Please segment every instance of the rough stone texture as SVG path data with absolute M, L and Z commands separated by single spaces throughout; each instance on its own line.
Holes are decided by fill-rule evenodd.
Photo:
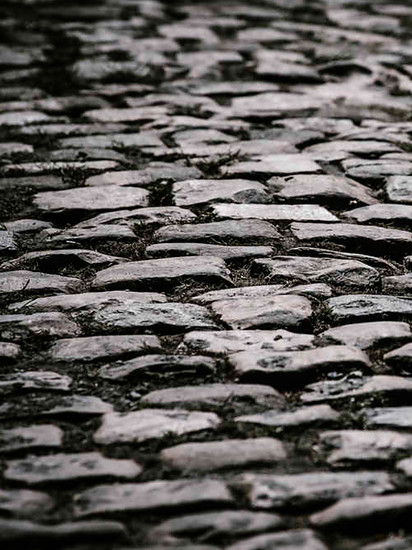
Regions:
M 235 418 L 235 422 L 248 423 L 269 426 L 274 426 L 280 428 L 305 426 L 312 424 L 321 424 L 335 422 L 339 419 L 339 414 L 328 405 L 313 405 L 315 406 L 302 408 L 295 411 L 288 412 L 284 412 L 277 410 L 270 410 L 260 414 L 242 416 Z
M 218 218 L 239 219 L 261 219 L 273 222 L 299 221 L 304 222 L 314 221 L 323 222 L 339 221 L 336 217 L 324 208 L 316 205 L 272 205 L 250 204 L 220 204 L 213 206 L 213 212 Z
M 174 201 L 177 206 L 190 206 L 206 204 L 216 201 L 221 202 L 266 202 L 268 198 L 263 185 L 257 182 L 242 180 L 206 180 L 198 179 L 178 182 L 173 185 L 173 191 Z
M 350 324 L 332 328 L 320 333 L 319 338 L 322 343 L 337 343 L 364 349 L 375 347 L 384 347 L 389 346 L 393 347 L 398 344 L 412 339 L 412 334 L 408 323 L 392 321 L 376 321 L 374 322 Z
M 410 343 L 388 353 L 384 357 L 385 361 L 391 366 L 397 370 L 403 370 L 407 372 L 411 372 L 412 366 L 412 343 Z
M 282 548 L 286 550 L 327 550 L 327 546 L 318 538 L 314 532 L 308 529 L 285 531 L 280 533 L 260 535 L 234 544 L 228 547 L 231 550 L 257 550 L 261 548 Z
M 381 320 L 382 318 L 386 319 L 409 318 L 412 314 L 412 300 L 409 298 L 404 298 L 395 296 L 373 295 L 368 295 L 346 295 L 328 299 L 327 304 L 335 323 L 365 321 Z
M 23 296 L 38 293 L 43 293 L 50 292 L 55 293 L 75 291 L 81 289 L 81 280 L 71 277 L 65 277 L 57 275 L 50 275 L 46 273 L 42 273 L 25 270 L 9 271 L 0 273 L 0 294 L 19 292 Z

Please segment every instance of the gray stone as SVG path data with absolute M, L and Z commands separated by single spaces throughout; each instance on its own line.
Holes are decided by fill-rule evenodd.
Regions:
M 140 133 L 113 133 L 101 135 L 94 135 L 83 137 L 75 137 L 63 139 L 59 141 L 60 148 L 75 149 L 104 148 L 110 149 L 114 147 L 137 147 L 141 148 L 146 147 L 154 147 L 163 146 L 163 143 L 156 132 L 142 132 Z
M 250 97 L 237 97 L 232 102 L 232 106 L 234 113 L 241 117 L 254 116 L 264 116 L 269 117 L 278 116 L 284 114 L 288 116 L 295 116 L 302 114 L 307 115 L 321 107 L 324 101 L 318 97 L 300 94 L 290 93 L 263 93 L 254 95 Z
M 55 275 L 33 271 L 23 270 L 0 272 L 0 294 L 19 292 L 22 298 L 27 295 L 39 293 L 54 293 L 75 291 L 81 289 L 82 283 L 80 279 Z
M 379 273 L 377 270 L 365 264 L 355 260 L 324 258 L 297 256 L 277 256 L 272 259 L 259 259 L 254 261 L 255 265 L 267 272 L 271 282 L 290 282 L 290 280 L 296 280 L 300 282 L 318 282 L 325 281 L 340 287 L 357 288 L 369 287 L 378 283 L 380 278 Z
M 242 416 L 235 418 L 235 422 L 256 424 L 260 425 L 277 427 L 278 428 L 296 427 L 321 424 L 335 422 L 339 420 L 340 415 L 328 405 L 315 405 L 308 407 L 303 407 L 294 411 L 288 412 L 283 412 L 279 410 L 269 410 L 259 414 Z
M 344 213 L 344 217 L 350 220 L 354 220 L 360 223 L 388 223 L 392 225 L 407 226 L 412 223 L 412 205 L 390 204 L 376 204 L 355 209 L 348 212 Z
M 75 362 L 87 362 L 111 359 L 116 359 L 142 353 L 152 352 L 161 349 L 161 342 L 156 336 L 142 335 L 107 335 L 100 336 L 65 339 L 60 340 L 52 344 L 48 351 L 50 358 L 56 361 Z
M 33 219 L 20 219 L 13 221 L 4 223 L 4 227 L 9 231 L 19 234 L 29 234 L 38 232 L 44 229 L 52 228 L 54 226 L 49 222 Z
M 320 540 L 312 530 L 308 529 L 297 529 L 295 530 L 285 531 L 273 534 L 265 534 L 237 542 L 225 548 L 228 550 L 249 550 L 272 549 L 280 548 L 286 550 L 328 550 L 326 545 Z
M 116 512 L 171 509 L 229 505 L 234 501 L 224 483 L 217 480 L 189 480 L 183 479 L 176 481 L 154 481 L 136 484 L 100 485 L 84 491 L 78 495 L 75 507 L 75 515 L 79 517 Z
M 159 242 L 180 242 L 178 241 L 194 242 L 198 241 L 215 243 L 219 239 L 237 239 L 242 242 L 253 244 L 260 242 L 274 239 L 278 240 L 281 236 L 270 223 L 262 220 L 229 220 L 227 221 L 193 224 L 170 225 L 155 232 L 154 239 Z
M 118 166 L 118 162 L 109 160 L 88 161 L 66 161 L 44 162 L 38 162 L 15 164 L 7 164 L 0 169 L 0 176 L 25 176 L 27 177 L 32 176 L 45 175 L 57 173 L 62 170 L 72 170 L 82 172 L 96 173 L 117 168 Z
M 149 194 L 147 190 L 136 188 L 125 188 L 114 185 L 102 187 L 88 187 L 76 188 L 59 191 L 51 191 L 39 193 L 34 197 L 34 205 L 41 210 L 47 213 L 58 213 L 76 211 L 94 212 L 95 211 L 116 210 L 124 208 L 135 208 L 139 206 L 144 207 L 148 205 Z
M 412 233 L 401 230 L 371 226 L 364 226 L 352 224 L 338 223 L 334 224 L 308 223 L 292 223 L 291 228 L 292 233 L 300 242 L 307 243 L 332 243 L 341 244 L 348 248 L 362 248 L 369 251 L 371 250 L 381 251 L 382 247 L 393 256 L 398 256 L 403 252 L 407 252 L 411 250 L 412 246 Z
M 321 206 L 304 204 L 305 205 L 280 205 L 248 204 L 219 204 L 213 206 L 213 212 L 218 218 L 241 219 L 256 219 L 267 220 L 273 222 L 300 221 L 301 222 L 329 222 L 338 221 L 338 218 Z
M 173 186 L 173 191 L 174 201 L 177 206 L 188 206 L 208 204 L 212 202 L 245 202 L 249 203 L 254 202 L 267 202 L 269 198 L 263 185 L 257 182 L 236 179 L 230 180 L 218 180 L 196 179 L 177 182 Z
M 257 438 L 253 439 L 227 439 L 223 441 L 219 441 L 192 443 L 187 443 L 164 449 L 160 454 L 160 459 L 162 463 L 171 468 L 186 471 L 206 471 L 229 467 L 245 467 L 251 464 L 271 464 L 279 462 L 286 458 L 286 452 L 281 442 L 273 438 Z
M 0 229 L 0 253 L 9 252 L 13 251 L 17 249 L 17 246 L 15 242 L 13 237 L 13 233 L 10 231 L 1 231 Z
M 198 178 L 202 176 L 201 172 L 195 167 L 189 167 L 177 165 L 166 165 L 164 166 L 152 166 L 139 170 L 132 170 L 109 172 L 87 178 L 85 184 L 88 186 L 124 185 L 138 186 L 149 185 L 161 181 L 175 181 Z
M 300 351 L 249 350 L 233 354 L 229 357 L 229 362 L 237 378 L 246 381 L 264 381 L 282 385 L 298 385 L 310 378 L 325 374 L 334 373 L 349 370 L 353 368 L 369 369 L 371 365 L 367 355 L 359 349 L 342 346 L 328 346 L 322 348 Z
M 29 519 L 46 513 L 55 505 L 51 497 L 45 493 L 41 492 L 24 489 L 6 489 L 4 490 L 0 490 L 0 510 L 4 513 L 13 517 L 27 518 Z
M 88 452 L 86 453 L 62 454 L 33 457 L 26 459 L 8 461 L 6 470 L 4 474 L 5 479 L 31 485 L 56 482 L 68 482 L 108 477 L 128 479 L 135 478 L 143 469 L 132 460 L 107 458 L 97 452 Z
M 61 429 L 53 425 L 36 425 L 36 426 L 12 428 L 0 430 L 0 453 L 11 452 L 36 448 L 51 447 L 59 447 L 62 445 L 63 433 Z
M 124 379 L 130 377 L 148 377 L 152 376 L 156 378 L 160 376 L 172 377 L 187 376 L 194 376 L 204 374 L 209 374 L 215 372 L 215 361 L 208 357 L 202 356 L 166 355 L 143 355 L 145 356 L 125 361 L 118 361 L 114 364 L 105 365 L 98 372 L 99 377 L 109 380 L 113 380 Z
M 343 498 L 370 495 L 379 495 L 394 489 L 393 484 L 388 473 L 382 471 L 362 472 L 317 472 L 287 475 L 261 474 L 249 473 L 243 474 L 234 480 L 234 486 L 246 492 L 247 499 L 253 509 L 265 509 L 291 507 L 299 509 L 329 504 Z
M 8 342 L 0 342 L 0 364 L 2 365 L 6 363 L 13 362 L 17 360 L 21 353 L 21 347 L 15 344 Z
M 412 292 L 412 273 L 407 273 L 407 274 L 395 276 L 385 277 L 382 278 L 382 291 L 386 293 L 399 293 L 404 294 Z
M 379 202 L 373 196 L 369 189 L 361 184 L 343 176 L 331 175 L 296 175 L 285 178 L 273 177 L 267 183 L 269 190 L 277 197 L 288 201 L 311 202 L 328 205 L 337 206 L 353 204 L 362 204 L 371 205 Z
M 289 155 L 298 153 L 297 149 L 287 141 L 283 141 L 268 139 L 253 139 L 246 141 L 239 141 L 229 144 L 210 145 L 198 143 L 188 143 L 182 144 L 179 150 L 169 150 L 172 155 L 179 153 L 186 156 L 199 158 L 204 157 L 209 157 L 217 160 L 223 156 L 235 157 L 239 156 L 252 157 L 262 157 L 266 155 L 280 155 L 285 154 Z M 224 166 L 220 171 L 224 176 L 226 169 Z
M 95 109 L 86 112 L 83 116 L 89 120 L 100 123 L 136 122 L 150 121 L 155 120 L 159 117 L 167 115 L 168 109 L 162 105 L 157 107 L 145 108 L 117 108 Z M 109 69 L 109 61 L 104 61 L 104 70 Z M 96 61 L 93 59 L 93 67 L 97 66 Z M 91 67 L 92 66 L 88 67 L 88 73 Z
M 310 516 L 311 524 L 318 528 L 325 529 L 331 528 L 337 530 L 359 527 L 364 530 L 381 531 L 393 527 L 406 526 L 412 510 L 412 494 L 395 494 L 391 495 L 344 499 L 323 511 L 317 513 Z
M 412 537 L 404 537 L 401 535 L 390 535 L 388 538 L 381 542 L 369 544 L 362 547 L 362 550 L 409 550 L 412 545 Z
M 281 329 L 277 330 L 234 330 L 212 331 L 208 332 L 200 331 L 194 331 L 187 333 L 178 349 L 213 354 L 232 354 L 238 352 L 250 350 L 253 351 L 261 350 L 288 351 L 304 349 L 309 349 L 313 347 L 314 336 L 305 334 L 297 334 Z
M 0 376 L 0 393 L 3 394 L 13 393 L 15 390 L 19 391 L 24 390 L 37 391 L 58 391 L 65 392 L 69 391 L 73 380 L 69 376 L 57 374 L 56 372 L 40 370 L 38 371 L 30 371 L 20 372 Z
M 391 321 L 374 321 L 376 322 L 349 324 L 329 329 L 321 333 L 318 337 L 321 343 L 336 343 L 364 349 L 376 347 L 381 347 L 394 346 L 398 344 L 412 339 L 412 334 L 408 323 Z
M 269 328 L 283 328 L 287 329 L 300 327 L 309 323 L 312 313 L 312 309 L 310 301 L 302 296 L 286 295 L 279 295 L 268 297 L 257 297 L 251 301 L 252 295 L 241 298 L 214 301 L 211 305 L 212 310 L 219 319 L 234 329 Z
M 386 186 L 386 192 L 390 201 L 397 203 L 401 203 L 412 204 L 412 164 L 409 164 L 410 167 L 409 174 L 404 176 L 402 175 L 398 175 L 389 177 Z
M 190 280 L 222 283 L 232 285 L 229 271 L 221 258 L 207 257 L 191 257 L 187 258 L 169 258 L 132 262 L 108 268 L 98 272 L 92 283 L 92 287 L 98 289 L 112 289 L 125 287 L 139 289 L 146 289 L 155 287 L 168 286 Z
M 224 300 L 237 299 L 252 299 L 271 298 L 280 295 L 299 295 L 321 299 L 332 296 L 332 291 L 326 284 L 321 283 L 298 285 L 290 287 L 279 284 L 277 285 L 266 285 L 244 286 L 229 289 L 210 291 L 195 297 L 192 300 L 197 303 L 205 305 Z
M 408 185 L 410 181 L 409 176 L 412 176 L 412 163 L 408 161 L 401 161 L 392 159 L 372 160 L 356 159 L 354 164 L 346 162 L 343 163 L 343 166 L 346 170 L 346 175 L 357 180 L 367 182 L 384 182 L 387 177 L 396 179 L 391 181 L 390 187 L 387 191 L 389 198 L 392 202 L 407 202 L 404 200 L 409 194 L 408 190 Z
M 330 142 L 326 142 L 308 146 L 304 149 L 304 153 L 310 155 L 314 160 L 326 162 L 338 161 L 349 157 L 354 154 L 359 155 L 377 156 L 387 153 L 399 152 L 400 148 L 392 143 L 372 139 L 368 140 L 352 140 L 336 139 Z
M 393 431 L 385 430 L 374 431 L 356 430 L 339 430 L 335 431 L 324 432 L 320 434 L 320 445 L 321 451 L 327 455 L 327 462 L 336 467 L 348 466 L 356 464 L 367 464 L 371 462 L 384 462 L 392 460 L 401 454 L 409 451 L 410 452 L 412 448 L 412 436 Z
M 145 252 L 148 257 L 158 257 L 163 258 L 169 256 L 212 256 L 228 260 L 252 258 L 269 256 L 273 253 L 273 249 L 269 246 L 229 246 L 208 244 L 196 243 L 167 243 L 148 246 Z
M 112 412 L 104 415 L 101 427 L 95 432 L 94 437 L 95 442 L 99 444 L 108 445 L 118 443 L 124 443 L 139 442 L 157 438 L 161 438 L 170 433 L 177 435 L 215 429 L 220 423 L 220 419 L 216 414 L 207 412 L 190 412 L 185 410 L 149 409 L 142 409 L 142 410 L 126 413 L 120 413 Z
M 302 154 L 275 154 L 263 156 L 253 161 L 238 162 L 226 167 L 221 168 L 222 175 L 235 175 L 242 176 L 250 174 L 253 175 L 283 175 L 309 173 L 317 173 L 321 171 L 321 167 L 309 157 Z
M 252 403 L 264 406 L 280 406 L 283 402 L 283 398 L 277 391 L 270 387 L 264 385 L 211 383 L 194 386 L 184 386 L 167 389 L 153 391 L 144 396 L 141 401 L 143 404 L 158 405 L 164 405 L 177 404 L 180 406 L 191 407 L 195 408 L 200 405 L 205 406 L 220 406 L 227 401 Z
M 412 371 L 412 343 L 409 343 L 388 353 L 384 357 L 385 361 L 391 366 L 397 370 L 401 370 L 405 371 L 410 372 Z
M 40 112 L 27 110 L 26 111 L 3 113 L 0 114 L 0 126 L 24 126 L 36 123 L 47 122 L 50 118 L 45 114 Z
M 124 241 L 129 242 L 136 239 L 136 236 L 132 229 L 126 225 L 107 224 L 83 229 L 79 228 L 73 228 L 60 231 L 54 231 L 50 233 L 45 233 L 42 235 L 47 242 L 55 244 L 64 243 L 71 246 L 84 243 L 92 242 L 96 241 L 100 242 L 108 240 Z
M 362 412 L 365 418 L 365 423 L 367 427 L 390 428 L 408 429 L 412 428 L 412 407 L 387 407 L 383 408 L 365 409 Z
M 48 312 L 44 313 L 35 313 L 31 315 L 18 314 L 10 315 L 0 315 L 0 338 L 15 341 L 21 341 L 30 336 L 49 338 L 47 337 L 74 337 L 80 335 L 81 331 L 80 327 L 74 322 L 69 319 L 65 314 L 56 312 Z
M 385 319 L 393 319 L 410 317 L 412 314 L 412 299 L 405 297 L 365 294 L 345 295 L 331 298 L 325 302 L 333 318 L 333 322 L 337 324 L 347 322 L 352 323 L 360 321 L 369 321 Z
M 26 269 L 36 265 L 36 269 L 54 270 L 68 266 L 75 265 L 79 267 L 92 266 L 107 267 L 107 266 L 128 261 L 124 258 L 103 254 L 93 250 L 81 249 L 64 249 L 62 250 L 50 250 L 29 252 L 13 260 L 1 264 L 1 269 Z
M 208 512 L 197 514 L 192 514 L 166 520 L 149 531 L 148 538 L 154 542 L 164 539 L 166 541 L 170 536 L 181 537 L 194 537 L 206 542 L 215 540 L 219 541 L 220 537 L 233 536 L 239 536 L 248 535 L 278 528 L 284 525 L 284 520 L 279 515 L 262 512 L 252 512 L 244 510 L 235 511 L 227 510 L 223 510 L 218 512 Z

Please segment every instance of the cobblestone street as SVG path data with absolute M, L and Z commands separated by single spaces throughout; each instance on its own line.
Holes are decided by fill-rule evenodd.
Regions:
M 412 130 L 412 4 L 406 0 L 174 0 L 2 0 L 0 28 L 0 548 L 6 550 L 386 550 L 412 550 Z

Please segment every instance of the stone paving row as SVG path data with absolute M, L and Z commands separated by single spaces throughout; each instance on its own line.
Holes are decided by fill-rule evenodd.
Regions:
M 406 550 L 412 548 L 412 297 L 412 8 L 409 2 L 382 0 L 215 0 L 3 0 L 0 27 L 0 529 L 0 548 L 95 550 Z

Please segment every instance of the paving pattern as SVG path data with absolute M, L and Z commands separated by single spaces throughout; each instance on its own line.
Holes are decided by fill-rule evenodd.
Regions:
M 407 550 L 412 548 L 411 524 L 412 500 L 412 305 L 412 7 L 408 1 L 367 0 L 175 0 L 6 0 L 2 2 L 0 61 L 0 544 L 1 548 L 95 550 L 157 549 L 202 550 Z

